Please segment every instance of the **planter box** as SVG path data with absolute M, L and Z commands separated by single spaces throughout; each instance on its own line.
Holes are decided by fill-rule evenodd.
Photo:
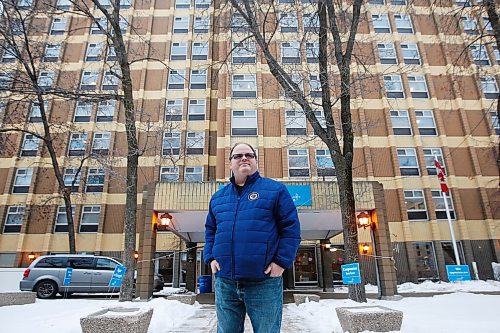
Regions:
M 313 301 L 315 302 L 319 302 L 320 298 L 320 296 L 319 295 L 311 294 L 293 294 L 294 300 L 296 305 Z
M 391 309 L 381 306 L 362 306 L 358 307 L 343 307 L 335 308 L 342 328 L 344 332 L 355 333 L 366 331 L 381 332 L 400 331 L 403 317 L 403 312 Z
M 17 305 L 21 305 L 35 303 L 36 296 L 36 292 L 6 292 L 4 293 L 0 293 L 0 307 L 2 306 Z
M 185 304 L 192 305 L 195 303 L 196 299 L 196 295 L 194 294 L 181 294 L 177 295 L 172 295 L 167 297 L 167 300 L 176 300 L 180 302 Z
M 81 328 L 83 333 L 113 333 L 117 332 L 124 333 L 147 333 L 148 329 L 153 313 L 153 309 L 129 308 L 118 307 L 114 308 L 109 308 L 91 314 L 80 319 Z

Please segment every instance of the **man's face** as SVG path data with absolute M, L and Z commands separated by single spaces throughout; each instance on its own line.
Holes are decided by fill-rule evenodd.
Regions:
M 236 177 L 249 176 L 255 173 L 257 169 L 257 157 L 249 158 L 243 154 L 254 154 L 251 148 L 244 144 L 239 144 L 233 149 L 232 156 L 240 156 L 237 154 L 242 154 L 242 157 L 240 159 L 236 158 L 231 158 L 230 164 L 230 168 Z

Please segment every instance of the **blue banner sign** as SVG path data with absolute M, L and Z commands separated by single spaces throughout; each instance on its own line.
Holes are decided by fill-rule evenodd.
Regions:
M 290 194 L 295 204 L 295 206 L 312 206 L 312 200 L 311 189 L 309 185 L 286 185 L 286 187 Z
M 470 281 L 471 279 L 470 271 L 468 265 L 446 265 L 446 269 L 449 282 L 460 281 Z
M 73 268 L 68 267 L 66 270 L 63 282 L 63 286 L 69 286 L 71 282 L 73 270 Z
M 120 287 L 124 276 L 126 271 L 126 267 L 121 265 L 117 265 L 113 273 L 112 277 L 109 282 L 109 287 Z
M 353 264 L 349 264 L 341 265 L 342 277 L 343 284 L 360 284 L 361 282 L 361 277 L 360 272 L 359 263 L 351 263 Z

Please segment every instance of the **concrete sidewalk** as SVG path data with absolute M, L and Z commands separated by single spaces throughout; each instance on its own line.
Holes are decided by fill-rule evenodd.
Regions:
M 192 317 L 188 318 L 183 326 L 170 331 L 168 332 L 177 333 L 217 333 L 217 322 L 215 310 L 215 305 L 203 305 Z M 314 330 L 309 327 L 307 327 L 297 318 L 287 311 L 287 306 L 283 306 L 283 316 L 281 332 L 286 333 L 298 333 L 309 332 L 314 333 Z M 253 333 L 250 320 L 247 315 L 245 322 L 245 333 Z

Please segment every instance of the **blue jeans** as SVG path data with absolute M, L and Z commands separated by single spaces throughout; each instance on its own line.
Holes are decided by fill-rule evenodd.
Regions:
M 270 278 L 263 281 L 256 282 L 246 281 L 237 281 L 219 277 L 215 277 L 215 298 L 218 324 L 217 333 L 244 333 L 244 327 L 245 315 L 247 312 L 251 321 L 254 333 L 279 333 L 281 325 L 283 298 L 283 284 L 282 277 Z

